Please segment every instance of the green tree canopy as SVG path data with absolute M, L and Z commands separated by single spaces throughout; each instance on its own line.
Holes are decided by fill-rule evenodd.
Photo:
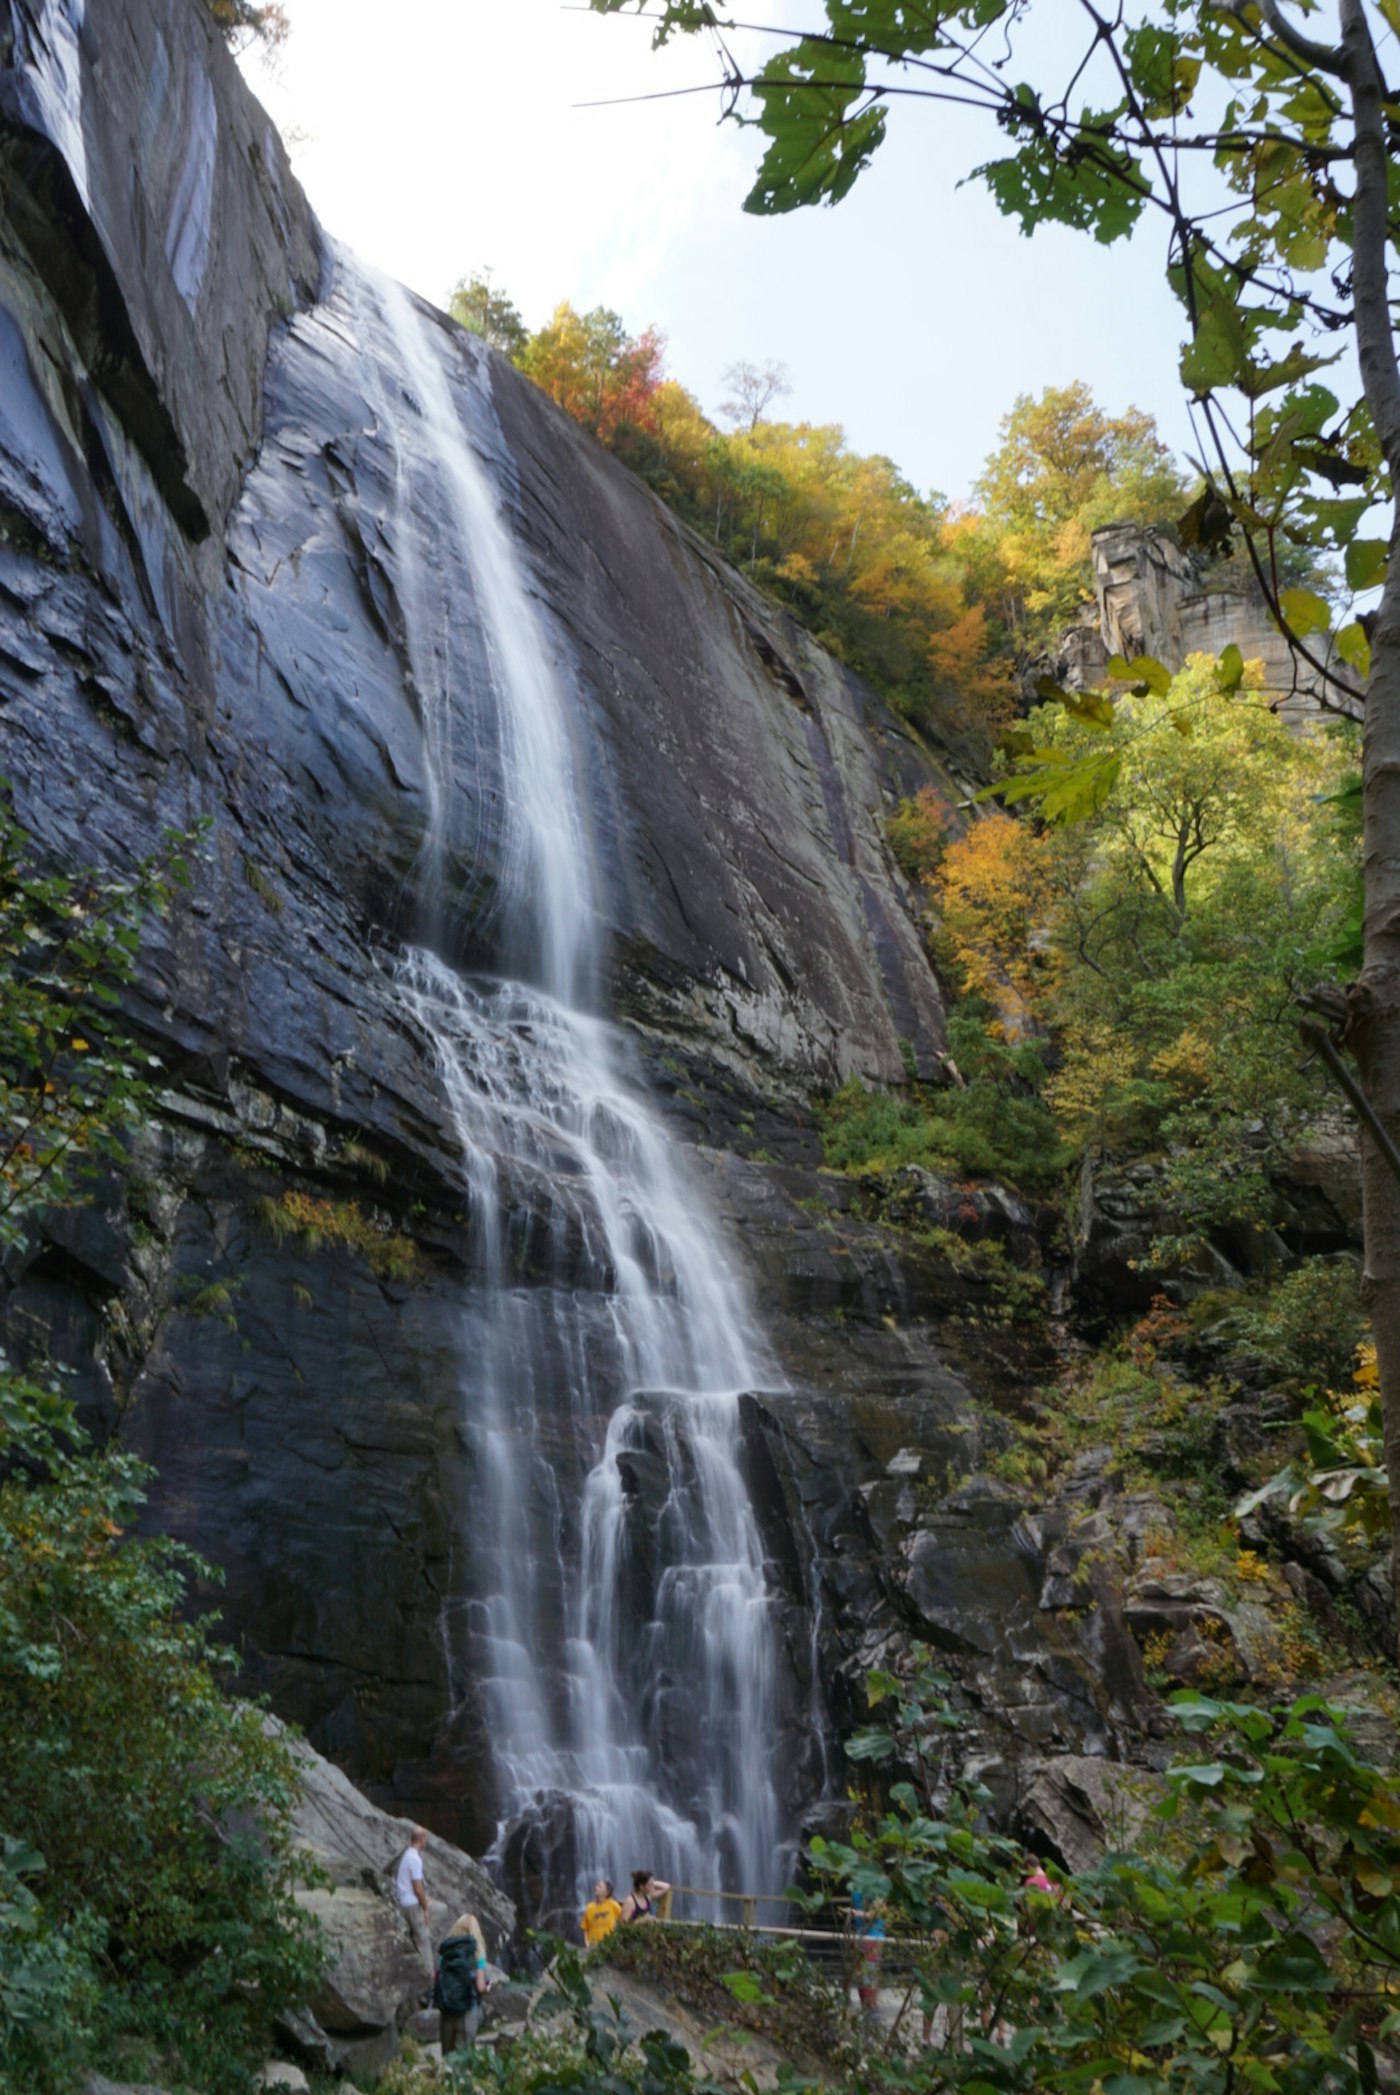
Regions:
M 514 362 L 520 363 L 529 340 L 529 333 L 516 306 L 505 293 L 493 286 L 490 269 L 473 273 L 470 278 L 460 280 L 451 295 L 449 306 L 451 317 L 468 330 L 480 336 Z
M 1007 625 L 1026 638 L 1038 639 L 1070 615 L 1089 589 L 1090 538 L 1095 528 L 1111 523 L 1174 524 L 1189 499 L 1189 485 L 1157 432 L 1155 419 L 1132 407 L 1116 418 L 1100 410 L 1084 382 L 1047 389 L 1037 398 L 1022 394 L 1000 426 L 1000 440 L 972 491 L 1007 577 Z

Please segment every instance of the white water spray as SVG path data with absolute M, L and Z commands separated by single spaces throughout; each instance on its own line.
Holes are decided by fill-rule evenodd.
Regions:
M 464 1427 L 477 1464 L 469 1664 L 485 1706 L 499 1780 L 502 1829 L 565 1805 L 576 1881 L 644 1866 L 682 1883 L 776 1889 L 782 1833 L 772 1766 L 776 1729 L 776 1646 L 760 1538 L 740 1467 L 739 1392 L 772 1379 L 761 1362 L 740 1289 L 659 1125 L 620 1074 L 616 1036 L 584 1007 L 596 967 L 594 884 L 581 791 L 549 639 L 444 367 L 449 344 L 396 286 L 379 282 L 354 293 L 387 322 L 406 392 L 384 404 L 397 464 L 399 591 L 431 774 L 425 886 L 439 911 L 461 721 L 489 715 L 504 795 L 492 912 L 508 979 L 457 974 L 424 950 L 408 953 L 398 973 L 404 999 L 432 1043 L 461 1148 L 475 1267 L 462 1332 Z M 490 690 L 464 693 L 440 564 L 451 557 L 471 583 Z M 455 543 L 409 565 L 445 511 Z

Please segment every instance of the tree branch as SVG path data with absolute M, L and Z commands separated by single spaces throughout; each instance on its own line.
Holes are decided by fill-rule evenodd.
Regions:
M 1304 65 L 1323 71 L 1334 77 L 1342 77 L 1344 69 L 1342 52 L 1305 37 L 1282 16 L 1276 0 L 1257 0 L 1260 15 L 1272 34 L 1290 55 Z M 1242 11 L 1235 10 L 1237 19 L 1244 20 Z

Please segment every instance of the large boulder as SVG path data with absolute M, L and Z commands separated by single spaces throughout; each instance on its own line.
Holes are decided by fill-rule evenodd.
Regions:
M 318 1881 L 297 1893 L 298 1902 L 322 1927 L 328 1951 L 322 1978 L 303 2015 L 291 2018 L 279 2034 L 297 2055 L 322 2068 L 379 2067 L 395 2054 L 403 2021 L 422 2004 L 428 1982 L 394 1895 L 393 1872 L 414 1831 L 412 1823 L 380 1811 L 337 1769 L 300 1740 L 291 1742 L 298 1766 L 299 1794 L 291 1825 L 294 1839 L 315 1866 Z M 491 1949 L 498 1949 L 511 1937 L 515 1911 L 477 1862 L 431 1833 L 422 1857 L 436 1940 L 463 1911 L 475 1912 Z
M 299 1796 L 292 1820 L 293 1838 L 331 1882 L 330 1899 L 341 1890 L 362 1890 L 384 1901 L 393 1897 L 392 1875 L 415 1830 L 412 1822 L 377 1809 L 340 1769 L 298 1738 L 291 1746 L 299 1768 Z M 444 1929 L 464 1911 L 474 1912 L 480 1920 L 489 1950 L 499 1951 L 509 1939 L 515 1922 L 515 1908 L 477 1861 L 430 1831 L 423 1851 L 424 1881 L 432 1903 L 446 1914 Z
M 426 1993 L 425 1973 L 402 1919 L 389 1899 L 365 1887 L 352 1885 L 298 1892 L 298 1903 L 323 1927 L 329 1951 L 325 1974 L 307 2006 L 319 2025 L 333 2036 L 359 2037 L 376 2030 L 395 2029 L 399 2015 L 420 2004 Z

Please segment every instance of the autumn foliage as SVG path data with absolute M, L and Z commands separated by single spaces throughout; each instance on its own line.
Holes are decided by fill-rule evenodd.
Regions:
M 608 442 L 624 427 L 651 431 L 655 426 L 654 398 L 662 380 L 663 342 L 655 330 L 649 328 L 636 338 L 629 337 L 618 315 L 601 307 L 581 316 L 566 302 L 559 304 L 548 324 L 528 340 L 520 362 L 527 375 L 594 435 Z
M 971 511 L 915 489 L 889 458 L 853 452 L 840 426 L 765 418 L 788 384 L 779 367 L 732 366 L 724 429 L 665 368 L 663 340 L 652 327 L 632 336 L 619 315 L 601 306 L 583 314 L 565 301 L 534 335 L 486 273 L 454 292 L 453 316 L 501 349 L 545 392 L 653 487 L 682 517 L 813 630 L 826 648 L 867 675 L 915 725 L 988 739 L 1013 716 L 1018 698 L 1017 660 L 1085 596 L 1088 537 L 1095 524 L 1120 515 L 1165 522 L 1184 506 L 1185 488 L 1149 418 L 1131 409 L 1117 419 L 1100 412 L 1082 385 L 1019 401 L 1005 421 Z
M 968 994 L 982 998 L 994 1014 L 990 1028 L 998 1038 L 1016 1039 L 1028 1030 L 1044 1010 L 1056 973 L 1055 959 L 1045 935 L 1055 883 L 1055 862 L 1029 824 L 999 811 L 977 821 L 945 851 L 935 879 L 938 901 L 940 946 L 948 966 Z

